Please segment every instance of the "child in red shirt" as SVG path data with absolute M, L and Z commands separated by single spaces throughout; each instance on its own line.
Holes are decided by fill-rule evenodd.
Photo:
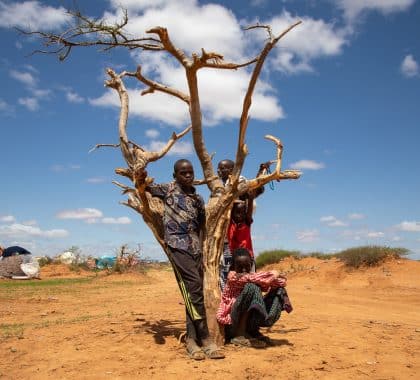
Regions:
M 250 253 L 253 264 L 250 272 L 255 272 L 255 263 L 251 235 L 251 225 L 253 222 L 252 218 L 254 198 L 254 194 L 250 193 L 247 201 L 235 201 L 231 213 L 231 219 L 228 227 L 227 234 L 229 246 L 231 252 L 238 248 L 246 248 Z

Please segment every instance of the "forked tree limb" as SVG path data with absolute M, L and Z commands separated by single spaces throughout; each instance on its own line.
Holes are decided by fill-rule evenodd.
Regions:
M 298 21 L 287 28 L 278 36 L 274 38 L 271 32 L 271 28 L 268 28 L 270 38 L 262 50 L 259 56 L 251 76 L 246 94 L 245 94 L 242 113 L 240 118 L 237 150 L 235 164 L 232 181 L 233 185 L 239 181 L 239 176 L 242 169 L 247 151 L 244 146 L 246 133 L 249 120 L 249 110 L 251 106 L 253 93 L 264 63 L 267 56 L 279 40 L 291 30 L 302 22 Z
M 146 33 L 155 34 L 159 35 L 159 39 L 162 44 L 164 49 L 180 62 L 182 66 L 187 67 L 191 65 L 191 60 L 186 56 L 185 52 L 178 48 L 174 46 L 169 36 L 167 29 L 163 27 L 157 26 L 146 31 Z
M 181 138 L 191 130 L 192 126 L 191 125 L 186 128 L 181 133 L 177 134 L 174 132 L 171 137 L 163 148 L 158 152 L 154 152 L 150 151 L 145 153 L 147 163 L 150 162 L 155 161 L 163 157 L 170 150 L 177 140 Z

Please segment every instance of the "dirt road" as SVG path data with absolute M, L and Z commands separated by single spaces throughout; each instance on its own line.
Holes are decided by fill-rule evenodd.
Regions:
M 263 349 L 240 349 L 230 345 L 225 346 L 226 360 L 196 362 L 186 357 L 184 346 L 177 341 L 184 328 L 184 307 L 172 273 L 168 270 L 151 270 L 144 274 L 128 274 L 91 277 L 73 275 L 61 267 L 43 270 L 43 279 L 32 285 L 0 280 L 0 379 L 13 379 L 276 379 L 417 379 L 420 373 L 420 262 L 402 260 L 390 262 L 378 268 L 348 272 L 335 260 L 304 259 L 298 261 L 290 260 L 274 267 L 287 271 L 289 280 L 288 291 L 295 310 L 291 314 L 282 315 L 281 320 L 267 333 L 276 345 Z

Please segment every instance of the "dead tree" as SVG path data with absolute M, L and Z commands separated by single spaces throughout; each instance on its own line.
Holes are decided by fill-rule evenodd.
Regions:
M 270 135 L 264 136 L 274 144 L 275 156 L 275 170 L 271 173 L 239 183 L 239 179 L 248 151 L 245 141 L 253 92 L 267 56 L 283 36 L 300 23 L 296 22 L 277 36 L 273 35 L 269 26 L 263 25 L 255 25 L 247 29 L 264 28 L 267 32 L 269 38 L 257 56 L 246 63 L 226 62 L 221 54 L 203 50 L 188 57 L 184 51 L 173 44 L 166 28 L 158 27 L 145 31 L 151 37 L 132 39 L 123 31 L 128 19 L 126 12 L 122 22 L 111 26 L 102 21 L 89 19 L 78 12 L 69 12 L 74 18 L 76 22 L 75 26 L 60 34 L 31 31 L 22 33 L 40 36 L 46 49 L 35 51 L 58 55 L 60 60 L 66 59 L 74 47 L 89 46 L 98 46 L 105 50 L 121 47 L 154 51 L 163 51 L 173 57 L 185 70 L 188 92 L 186 93 L 145 77 L 139 65 L 134 72 L 125 71 L 118 73 L 111 69 L 106 70 L 109 78 L 104 84 L 118 93 L 120 99 L 119 132 L 119 144 L 98 144 L 97 147 L 113 145 L 119 147 L 128 167 L 115 169 L 116 174 L 126 177 L 131 181 L 132 187 L 113 181 L 129 198 L 123 203 L 140 214 L 169 258 L 169 253 L 164 245 L 163 212 L 163 204 L 159 199 L 153 198 L 145 190 L 146 186 L 153 182 L 153 178 L 144 175 L 148 164 L 164 157 L 178 139 L 191 131 L 194 148 L 201 165 L 204 178 L 201 182 L 206 184 L 211 192 L 206 207 L 206 232 L 202 248 L 205 273 L 204 282 L 204 289 L 209 327 L 212 333 L 221 338 L 215 316 L 220 299 L 219 280 L 219 263 L 223 249 L 223 244 L 233 200 L 242 194 L 264 185 L 273 180 L 297 179 L 301 174 L 297 171 L 281 171 L 283 146 L 279 139 Z M 235 164 L 229 185 L 225 187 L 215 173 L 211 156 L 208 152 L 203 136 L 202 114 L 200 104 L 200 95 L 197 74 L 200 69 L 232 70 L 254 65 L 243 102 L 238 131 Z M 127 133 L 127 122 L 129 114 L 129 98 L 124 81 L 128 77 L 135 78 L 147 87 L 140 95 L 152 94 L 157 91 L 179 98 L 188 107 L 191 124 L 178 134 L 173 133 L 166 145 L 161 151 L 148 151 L 141 145 L 130 140 Z

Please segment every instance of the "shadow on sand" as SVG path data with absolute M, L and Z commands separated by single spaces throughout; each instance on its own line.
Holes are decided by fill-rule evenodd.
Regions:
M 166 343 L 165 337 L 174 336 L 179 340 L 182 335 L 185 331 L 185 321 L 174 321 L 166 320 L 162 319 L 154 322 L 146 321 L 141 325 L 136 325 L 134 329 L 141 329 L 147 333 L 152 334 L 156 344 L 162 345 Z M 144 321 L 144 318 L 138 318 L 137 321 Z

